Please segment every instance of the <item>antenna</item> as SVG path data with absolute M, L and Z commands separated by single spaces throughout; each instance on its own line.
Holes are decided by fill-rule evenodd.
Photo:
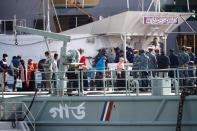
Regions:
M 190 7 L 189 0 L 187 0 L 187 4 L 188 12 L 190 12 Z
M 127 0 L 127 9 L 129 12 L 130 8 L 130 2 L 131 1 Z
M 50 25 L 50 0 L 47 0 L 47 26 L 46 31 L 51 32 Z
M 45 9 L 45 0 L 42 0 L 43 10 L 43 30 L 47 29 L 46 28 L 46 24 L 45 26 L 46 22 Z

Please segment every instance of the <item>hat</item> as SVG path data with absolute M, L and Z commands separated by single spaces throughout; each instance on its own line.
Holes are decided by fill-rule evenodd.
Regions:
M 124 61 L 124 59 L 125 58 L 121 57 L 118 59 Z
M 143 53 L 146 52 L 142 49 L 138 51 L 141 53 Z
M 31 59 L 32 58 L 28 59 L 28 64 L 30 64 L 34 61 Z
M 148 47 L 148 51 L 153 51 L 153 47 Z
M 78 51 L 84 51 L 84 49 L 80 48 L 79 47 Z
M 171 49 L 168 51 L 173 52 L 174 52 L 174 49 Z
M 3 56 L 3 58 L 8 57 L 8 55 L 4 53 Z
M 192 50 L 192 47 L 186 47 L 186 50 Z
M 155 52 L 160 52 L 160 48 L 155 48 Z
M 81 53 L 85 52 L 84 51 L 84 49 L 80 48 L 77 50 Z
M 135 49 L 133 51 L 134 53 L 138 53 L 140 51 Z

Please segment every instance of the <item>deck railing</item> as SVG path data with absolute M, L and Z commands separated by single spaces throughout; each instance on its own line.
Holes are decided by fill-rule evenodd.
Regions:
M 125 70 L 118 74 L 116 70 L 104 70 L 106 71 L 86 70 L 77 71 L 57 72 L 53 73 L 52 77 L 49 81 L 42 77 L 48 73 L 44 72 L 35 71 L 35 81 L 33 80 L 34 85 L 33 90 L 38 89 L 40 93 L 44 91 L 54 95 L 61 95 L 57 93 L 63 89 L 65 95 L 81 95 L 79 96 L 88 95 L 104 95 L 119 94 L 128 96 L 129 95 L 137 95 L 135 96 L 142 95 L 179 95 L 182 89 L 188 87 L 186 88 L 191 88 L 196 87 L 196 78 L 195 74 L 196 70 L 192 68 L 178 68 L 174 69 L 170 68 L 169 69 L 141 70 Z M 61 73 L 65 74 L 65 78 L 60 80 L 58 75 Z M 58 86 L 63 82 L 63 87 Z M 8 86 L 13 86 L 12 84 Z
M 16 124 L 18 120 L 19 121 L 25 121 L 33 131 L 35 131 L 35 119 L 33 115 L 30 111 L 25 103 L 21 102 L 1 102 L 0 105 L 0 120 L 3 121 L 10 121 L 14 123 L 12 124 Z

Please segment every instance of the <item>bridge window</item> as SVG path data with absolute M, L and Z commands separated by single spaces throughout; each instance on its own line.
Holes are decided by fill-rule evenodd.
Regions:
M 187 46 L 192 47 L 194 53 L 197 53 L 197 35 L 195 34 L 191 34 L 189 35 L 178 35 L 177 38 L 177 43 L 179 48 L 181 48 L 183 46 Z
M 91 18 L 86 15 L 59 15 L 58 17 L 62 31 L 63 31 L 77 27 L 83 25 L 87 24 L 94 21 L 93 20 L 92 18 Z M 60 31 L 56 17 L 54 15 L 54 20 L 56 32 L 60 32 Z

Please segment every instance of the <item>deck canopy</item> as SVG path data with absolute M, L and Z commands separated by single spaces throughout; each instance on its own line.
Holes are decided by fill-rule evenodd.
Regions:
M 76 34 L 80 34 L 101 35 L 121 35 L 140 36 L 163 36 L 166 32 L 171 32 L 181 24 L 193 14 L 191 13 L 186 13 L 166 12 L 152 12 L 132 11 L 127 11 L 101 20 L 88 24 L 63 32 L 62 33 L 67 35 Z

